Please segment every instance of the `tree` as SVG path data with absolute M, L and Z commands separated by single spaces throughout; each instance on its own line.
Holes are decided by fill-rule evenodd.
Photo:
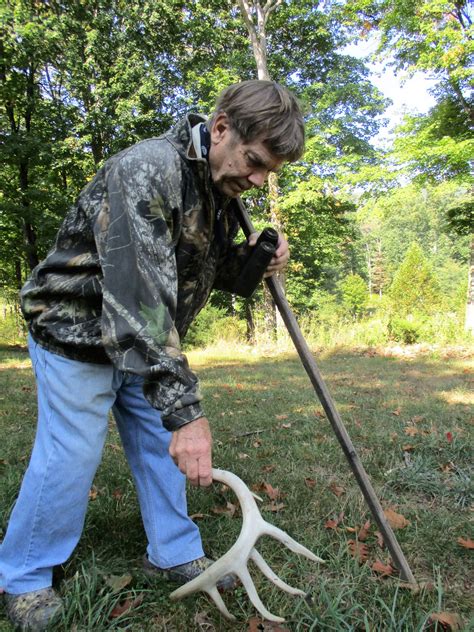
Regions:
M 431 268 L 420 247 L 417 243 L 413 242 L 408 249 L 402 263 L 395 276 L 389 290 L 389 294 L 393 304 L 393 309 L 398 315 L 405 316 L 417 314 L 431 314 L 440 303 L 440 297 L 438 285 Z
M 341 281 L 339 285 L 343 304 L 353 317 L 356 318 L 363 315 L 367 306 L 369 298 L 369 294 L 367 286 L 365 282 L 359 274 L 350 274 Z

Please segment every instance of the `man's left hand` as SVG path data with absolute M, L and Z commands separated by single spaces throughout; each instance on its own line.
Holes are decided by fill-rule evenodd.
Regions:
M 289 246 L 285 237 L 281 234 L 278 235 L 278 242 L 276 251 L 263 277 L 266 278 L 284 269 L 287 264 L 290 257 Z M 255 245 L 260 234 L 260 232 L 255 232 L 250 235 L 248 239 L 248 243 L 251 247 Z

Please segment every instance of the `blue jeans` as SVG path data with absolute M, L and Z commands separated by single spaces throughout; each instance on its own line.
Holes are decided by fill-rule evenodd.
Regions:
M 187 515 L 185 479 L 167 452 L 172 435 L 163 427 L 159 412 L 149 405 L 142 393 L 143 378 L 116 370 L 113 366 L 74 361 L 49 352 L 30 339 L 29 348 L 37 382 L 38 398 L 38 427 L 30 462 L 0 550 L 0 584 L 8 593 L 18 594 L 51 586 L 53 567 L 66 561 L 73 552 L 83 529 L 90 487 L 100 461 L 108 426 L 108 412 L 112 408 L 127 459 L 135 481 L 143 521 L 148 541 L 147 553 L 151 563 L 164 568 L 189 562 L 203 555 L 199 530 Z

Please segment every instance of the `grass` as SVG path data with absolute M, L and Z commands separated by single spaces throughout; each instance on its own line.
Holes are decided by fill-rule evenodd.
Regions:
M 432 612 L 458 613 L 464 630 L 474 629 L 472 593 L 472 552 L 458 544 L 458 538 L 473 538 L 469 525 L 473 502 L 471 479 L 473 360 L 466 351 L 455 350 L 406 354 L 370 351 L 338 350 L 317 354 L 318 363 L 346 426 L 384 508 L 392 507 L 411 523 L 395 533 L 418 581 L 432 584 L 417 593 L 404 588 L 394 577 L 380 578 L 369 568 L 376 559 L 387 563 L 389 554 L 378 546 L 373 523 L 367 539 L 368 561 L 361 564 L 348 553 L 348 542 L 371 515 L 297 357 L 291 353 L 262 353 L 245 348 L 189 352 L 190 362 L 200 376 L 214 433 L 214 466 L 233 471 L 251 486 L 268 483 L 281 492 L 277 502 L 285 507 L 272 512 L 269 498 L 264 503 L 263 516 L 325 559 L 325 566 L 317 566 L 264 537 L 258 548 L 277 573 L 289 583 L 309 591 L 306 599 L 293 598 L 279 591 L 252 568 L 259 594 L 269 610 L 286 617 L 285 629 L 297 632 L 323 630 L 408 631 L 443 629 L 426 625 Z M 202 594 L 171 605 L 168 599 L 170 587 L 163 583 L 148 584 L 139 569 L 145 543 L 136 498 L 116 430 L 112 423 L 103 459 L 95 481 L 95 499 L 90 502 L 84 535 L 72 558 L 56 572 L 55 581 L 66 603 L 65 616 L 54 630 L 105 632 L 109 630 L 188 632 L 197 630 L 244 632 L 255 613 L 242 588 L 225 599 L 238 622 L 228 623 Z M 0 348 L 0 428 L 3 435 L 0 450 L 0 529 L 4 529 L 23 474 L 34 435 L 35 389 L 28 357 L 22 349 Z M 231 492 L 216 484 L 210 489 L 189 490 L 189 513 L 200 514 L 199 523 L 207 552 L 216 557 L 223 554 L 238 537 L 240 518 L 212 512 L 234 500 Z M 138 599 L 134 608 L 117 618 L 109 617 L 115 605 L 126 599 Z M 327 520 L 341 518 L 337 529 L 324 528 Z M 0 609 L 0 632 L 11 631 Z

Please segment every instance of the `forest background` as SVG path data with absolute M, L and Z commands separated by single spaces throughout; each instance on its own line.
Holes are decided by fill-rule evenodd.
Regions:
M 463 343 L 472 338 L 474 262 L 472 172 L 474 110 L 472 92 L 473 25 L 468 2 L 436 0 L 393 2 L 386 0 L 269 0 L 263 2 L 212 0 L 142 2 L 114 0 L 56 1 L 6 0 L 0 9 L 0 140 L 0 338 L 11 342 L 24 335 L 18 308 L 18 291 L 33 267 L 46 255 L 66 210 L 107 157 L 144 138 L 160 134 L 189 109 L 209 114 L 218 92 L 232 82 L 261 76 L 262 62 L 269 77 L 288 86 L 300 98 L 306 117 L 307 143 L 303 160 L 283 168 L 273 198 L 265 188 L 245 198 L 254 221 L 261 229 L 271 217 L 287 233 L 293 255 L 284 281 L 288 299 L 312 342 L 377 345 L 389 342 Z M 378 43 L 372 59 L 385 62 L 407 77 L 421 69 L 433 80 L 435 105 L 425 114 L 407 114 L 382 148 L 373 141 L 380 129 L 392 123 L 383 116 L 390 103 L 371 82 L 367 61 L 347 53 L 349 45 L 368 38 Z M 268 299 L 260 291 L 248 301 L 215 293 L 188 335 L 187 345 L 203 345 L 214 340 L 267 340 L 274 335 Z

